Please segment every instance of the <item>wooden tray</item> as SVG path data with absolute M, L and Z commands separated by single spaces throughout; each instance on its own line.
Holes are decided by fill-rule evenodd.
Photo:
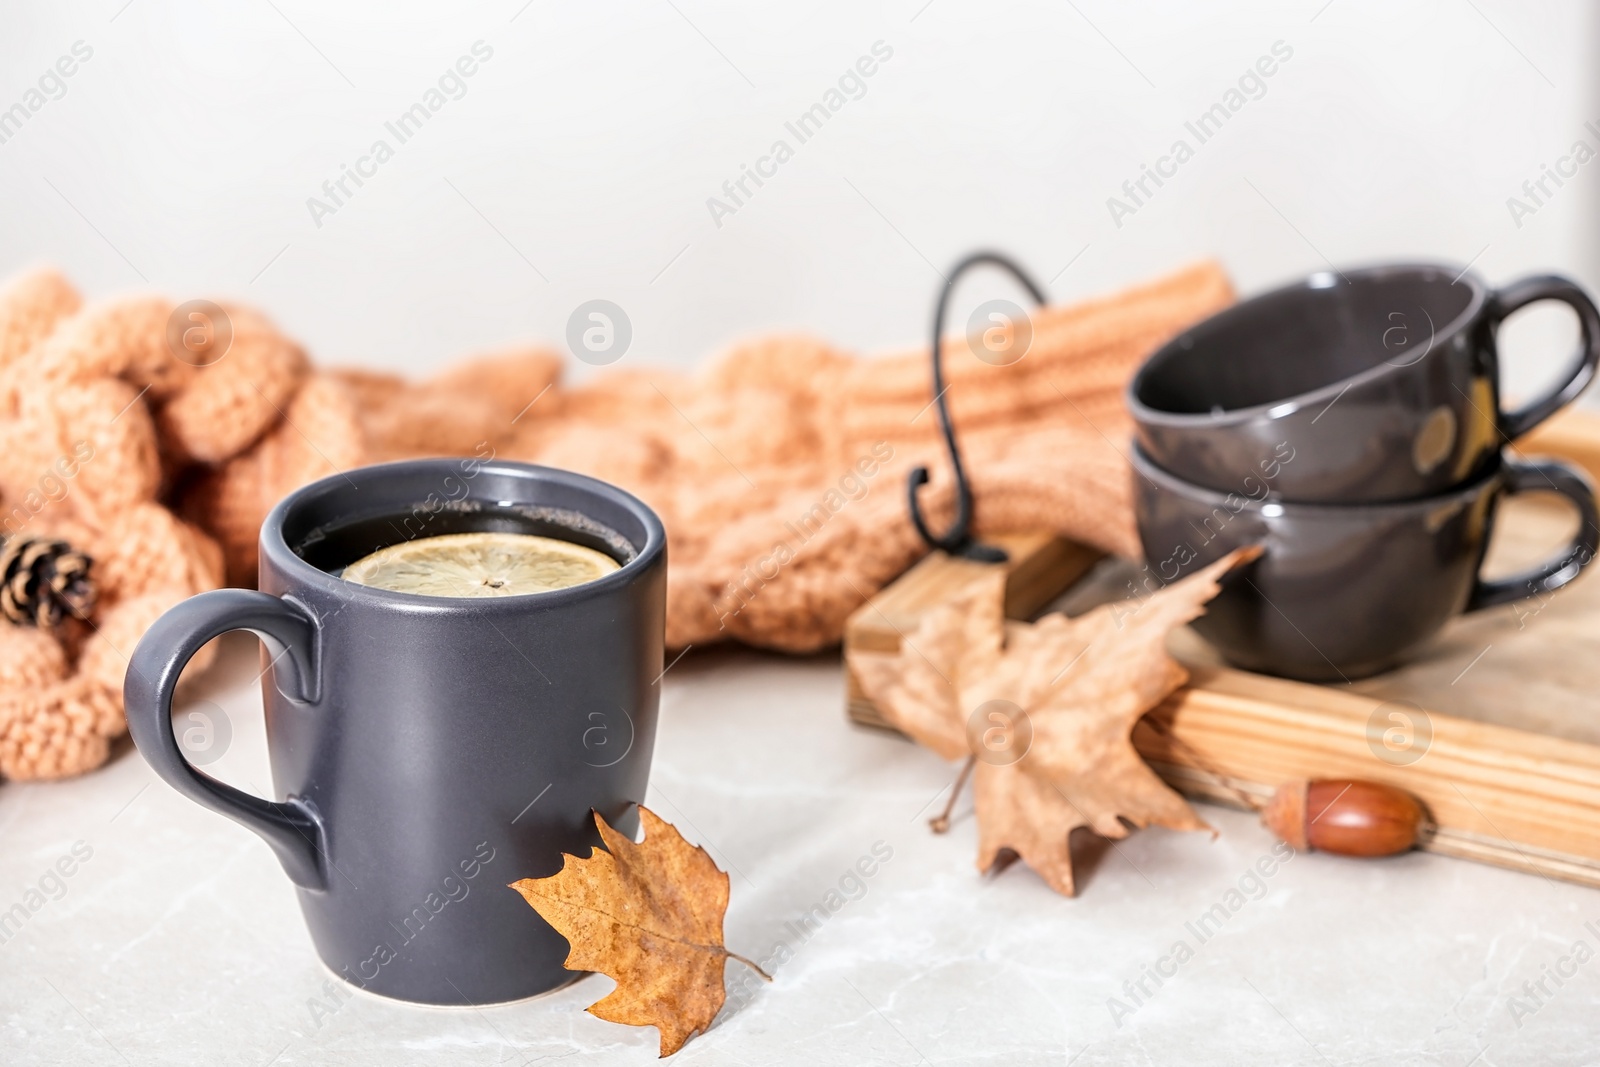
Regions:
M 1361 778 L 1391 782 L 1425 801 L 1439 827 L 1423 847 L 1434 851 L 1600 887 L 1600 581 L 1598 565 L 1555 594 L 1455 620 L 1420 659 L 1398 670 L 1348 685 L 1311 685 L 1230 669 L 1190 630 L 1173 635 L 1172 652 L 1191 667 L 1191 684 L 1152 712 L 1171 738 L 1141 722 L 1133 738 L 1142 755 L 1175 788 L 1193 797 L 1239 806 L 1219 774 L 1238 790 L 1265 797 L 1282 781 L 1297 778 Z M 1072 614 L 1120 595 L 1132 568 L 1047 536 L 1008 537 L 1008 615 L 1026 619 L 1050 603 Z M 947 598 L 986 566 L 934 554 L 855 612 L 846 628 L 845 647 L 893 652 L 927 606 Z M 1489 554 L 1488 573 L 1506 573 L 1542 557 L 1569 538 L 1576 519 L 1558 502 L 1533 494 L 1505 502 Z M 1518 444 L 1518 453 L 1560 456 L 1583 467 L 1600 482 L 1600 416 L 1570 409 Z M 852 675 L 848 680 L 847 710 L 853 722 L 887 727 Z

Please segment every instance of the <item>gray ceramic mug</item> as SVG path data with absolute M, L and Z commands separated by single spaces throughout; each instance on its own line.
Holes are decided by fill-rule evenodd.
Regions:
M 590 810 L 631 833 L 645 792 L 656 724 L 665 617 L 666 543 L 662 523 L 644 503 L 611 485 L 578 474 L 515 463 L 428 459 L 358 469 L 308 485 L 275 506 L 260 532 L 260 591 L 220 590 L 189 598 L 158 620 L 135 649 L 124 687 L 133 741 L 158 774 L 182 794 L 253 829 L 273 848 L 293 882 L 319 955 L 333 972 L 373 993 L 430 1004 L 484 1004 L 519 999 L 551 989 L 574 977 L 561 966 L 569 946 L 507 884 L 559 871 L 563 852 L 584 854 L 599 843 Z M 587 584 L 526 596 L 478 599 L 417 596 L 347 583 L 336 572 L 367 553 L 401 540 L 477 530 L 541 533 L 581 543 L 614 556 L 621 569 Z M 210 777 L 186 761 L 174 736 L 170 709 L 177 678 L 190 657 L 210 639 L 233 630 L 255 631 L 272 657 L 263 684 L 270 761 L 279 801 L 256 797 Z
M 1477 479 L 1497 464 L 1501 444 L 1518 438 L 1572 401 L 1591 383 L 1600 364 L 1600 311 L 1579 285 L 1558 276 L 1533 276 L 1492 291 L 1469 272 L 1436 265 L 1396 265 L 1315 275 L 1301 282 L 1242 302 L 1181 333 L 1151 355 L 1129 384 L 1126 399 L 1145 455 L 1159 467 L 1197 486 L 1232 492 L 1244 478 L 1263 478 L 1274 498 L 1303 503 L 1362 503 L 1422 498 Z M 1502 408 L 1497 330 L 1510 313 L 1541 300 L 1565 303 L 1575 311 L 1581 336 L 1579 348 L 1547 394 L 1513 411 Z
M 1600 549 L 1600 518 L 1591 484 L 1579 470 L 1557 461 L 1506 461 L 1473 482 L 1422 500 L 1355 505 L 1297 504 L 1270 500 L 1261 482 L 1227 494 L 1194 486 L 1157 467 L 1135 446 L 1133 457 L 1136 517 L 1149 571 L 1160 582 L 1176 581 L 1241 546 L 1262 545 L 1264 555 L 1223 580 L 1222 589 L 1192 625 L 1233 664 L 1247 669 L 1309 681 L 1347 681 L 1389 669 L 1417 653 L 1453 616 L 1552 592 L 1572 581 Z M 1571 502 L 1580 520 L 1572 541 L 1531 571 L 1490 581 L 1479 574 L 1500 501 L 1511 494 L 1540 491 L 1557 493 Z

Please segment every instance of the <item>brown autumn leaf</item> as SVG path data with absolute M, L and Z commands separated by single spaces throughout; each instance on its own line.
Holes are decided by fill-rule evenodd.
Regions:
M 547 878 L 529 878 L 510 884 L 547 922 L 567 939 L 571 948 L 564 965 L 568 970 L 601 972 L 615 979 L 617 988 L 586 1010 L 602 1019 L 627 1025 L 658 1027 L 661 1058 L 675 1053 L 692 1037 L 708 1028 L 725 1001 L 724 968 L 727 958 L 738 959 L 771 980 L 755 963 L 725 949 L 722 926 L 729 899 L 729 879 L 702 848 L 688 844 L 673 826 L 640 805 L 645 841 L 636 843 L 607 824 L 597 812 L 594 817 L 607 851 L 592 849 L 589 857 L 566 856 L 561 871 Z
M 1063 895 L 1075 895 L 1069 840 L 1072 830 L 1082 825 L 1107 838 L 1126 838 L 1129 824 L 1187 830 L 1209 829 L 1184 800 L 1148 768 L 1130 742 L 1137 720 L 1188 680 L 1186 670 L 1165 651 L 1167 633 L 1201 614 L 1225 573 L 1260 554 L 1258 548 L 1244 548 L 1140 601 L 1104 605 L 1073 619 L 1056 613 L 1030 625 L 1004 619 L 1004 576 L 998 572 L 977 581 L 957 599 L 925 614 L 897 653 L 850 652 L 850 669 L 888 722 L 947 759 L 972 755 L 981 872 L 1014 853 Z

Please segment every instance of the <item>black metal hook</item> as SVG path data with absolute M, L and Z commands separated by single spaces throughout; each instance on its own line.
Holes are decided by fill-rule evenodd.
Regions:
M 928 529 L 919 505 L 918 488 L 929 481 L 928 468 L 919 466 L 911 471 L 908 478 L 908 502 L 912 520 L 919 534 L 931 547 L 970 559 L 987 562 L 1003 562 L 1009 557 L 1003 548 L 974 541 L 970 533 L 973 502 L 971 490 L 962 464 L 945 397 L 946 390 L 942 370 L 942 331 L 949 298 L 959 277 L 973 267 L 984 264 L 1000 267 L 1011 274 L 1040 305 L 1047 303 L 1045 295 L 1021 267 L 1003 254 L 981 250 L 967 256 L 952 269 L 938 297 L 934 314 L 931 353 L 934 400 L 956 483 L 957 503 L 956 517 L 945 534 L 936 536 Z

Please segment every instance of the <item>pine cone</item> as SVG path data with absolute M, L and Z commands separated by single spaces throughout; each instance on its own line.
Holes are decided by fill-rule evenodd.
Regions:
M 14 537 L 0 542 L 0 615 L 14 625 L 54 629 L 67 616 L 86 617 L 94 603 L 95 591 L 89 572 L 92 561 L 63 541 Z

